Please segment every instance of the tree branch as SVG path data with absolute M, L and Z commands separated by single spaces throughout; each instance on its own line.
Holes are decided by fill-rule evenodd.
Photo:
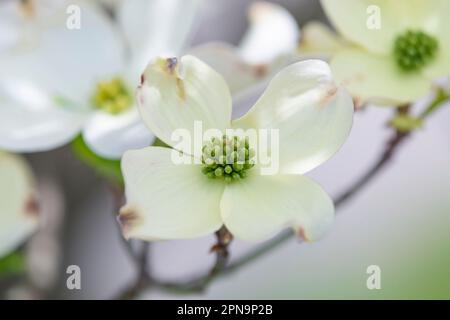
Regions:
M 142 291 L 151 287 L 153 282 L 150 275 L 149 268 L 148 258 L 150 246 L 150 242 L 142 242 L 142 247 L 138 257 L 136 257 L 136 263 L 138 270 L 135 280 L 132 285 L 122 290 L 114 300 L 128 300 L 135 299 Z
M 215 278 L 222 275 L 227 268 L 226 266 L 229 258 L 229 251 L 228 249 L 233 237 L 226 227 L 223 226 L 220 230 L 216 232 L 217 242 L 210 250 L 216 254 L 215 263 L 208 273 L 191 278 L 191 280 L 184 282 L 161 282 L 154 279 L 153 278 L 152 283 L 155 287 L 162 288 L 166 290 L 173 291 L 180 293 L 184 293 L 203 292 Z

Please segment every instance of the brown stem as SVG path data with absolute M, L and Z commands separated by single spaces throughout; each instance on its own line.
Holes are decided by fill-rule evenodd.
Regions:
M 114 299 L 119 300 L 131 300 L 137 298 L 142 291 L 151 287 L 152 285 L 152 281 L 150 276 L 148 258 L 150 246 L 149 242 L 142 242 L 142 247 L 139 255 L 135 259 L 137 265 L 138 271 L 135 280 L 132 285 L 122 290 Z
M 334 202 L 336 207 L 338 207 L 354 196 L 354 195 L 372 180 L 390 161 L 395 153 L 397 149 L 400 145 L 410 133 L 400 132 L 396 131 L 392 138 L 388 142 L 385 150 L 377 162 L 360 178 L 346 191 L 337 198 Z
M 155 287 L 162 288 L 179 292 L 191 293 L 196 292 L 203 292 L 214 279 L 222 274 L 227 268 L 226 266 L 229 259 L 229 246 L 233 238 L 231 234 L 224 225 L 220 230 L 216 232 L 217 242 L 210 250 L 215 253 L 216 257 L 215 263 L 208 273 L 194 277 L 190 280 L 185 282 L 176 282 L 172 283 L 168 282 L 160 282 L 153 280 L 152 282 Z

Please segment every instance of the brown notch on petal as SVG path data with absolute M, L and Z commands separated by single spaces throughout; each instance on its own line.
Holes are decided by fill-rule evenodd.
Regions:
M 36 7 L 35 0 L 20 0 L 19 6 L 19 10 L 22 15 L 25 19 L 33 19 L 36 15 Z
M 327 88 L 326 89 L 324 94 L 321 98 L 319 102 L 319 105 L 322 106 L 326 106 L 336 95 L 338 91 L 338 87 L 334 86 L 336 85 L 332 85 Z
M 363 103 L 363 102 L 362 98 L 358 97 L 354 96 L 356 97 L 353 97 L 354 111 L 357 112 L 362 111 L 367 107 L 367 103 Z
M 29 196 L 25 204 L 25 213 L 27 216 L 35 218 L 35 217 L 39 216 L 40 208 L 39 203 L 35 195 L 33 194 Z
M 145 75 L 143 74 L 141 74 L 140 80 L 140 84 L 143 85 L 145 81 Z
M 309 242 L 310 241 L 306 235 L 305 230 L 301 227 L 297 226 L 293 228 L 295 233 L 300 240 L 303 241 Z
M 178 63 L 178 59 L 175 57 L 171 57 L 173 58 L 167 58 L 166 61 L 166 66 L 167 70 L 170 74 L 174 74 L 175 71 Z
M 177 73 L 178 59 L 175 57 L 170 57 L 172 58 L 167 58 L 165 62 L 165 71 L 170 75 L 175 77 L 176 84 L 177 90 L 177 94 L 182 101 L 186 101 L 186 93 L 184 83 L 182 79 L 179 76 L 178 71 Z
M 256 77 L 261 78 L 267 75 L 268 71 L 268 66 L 265 64 L 260 64 L 255 66 L 254 67 L 254 73 Z
M 120 213 L 118 217 L 117 216 L 117 220 L 121 227 L 123 235 L 126 239 L 128 239 L 130 230 L 137 224 L 139 223 L 140 218 L 134 209 L 130 207 L 123 207 L 120 211 Z

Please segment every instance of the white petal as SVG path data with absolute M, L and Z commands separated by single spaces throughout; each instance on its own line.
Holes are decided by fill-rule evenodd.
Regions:
M 111 159 L 120 159 L 126 150 L 137 149 L 149 146 L 153 143 L 154 139 L 153 135 L 142 122 L 136 107 L 127 112 L 117 115 L 113 115 L 100 111 L 96 112 L 86 123 L 83 130 L 83 136 L 86 143 L 92 151 L 104 158 Z
M 450 75 L 450 41 L 448 42 L 440 42 L 440 46 L 436 56 L 434 60 L 424 69 L 424 75 L 428 78 L 432 80 L 442 77 Z
M 334 219 L 334 207 L 332 201 L 318 184 L 306 177 L 298 175 L 265 176 L 253 175 L 238 183 L 233 183 L 226 186 L 221 202 L 222 217 L 225 225 L 237 239 L 256 241 L 267 239 L 285 227 L 292 227 L 302 235 L 307 241 L 314 241 L 323 236 L 330 227 Z
M 366 0 L 344 0 L 340 1 L 330 0 L 321 0 L 322 6 L 327 16 L 342 35 L 349 40 L 361 45 L 374 52 L 383 53 L 391 52 L 395 35 L 399 33 L 401 29 L 397 19 L 393 19 L 393 14 L 401 16 L 400 12 L 390 12 L 388 1 Z M 367 23 L 371 16 L 367 13 L 368 8 L 372 8 L 376 9 L 378 6 L 380 14 L 382 17 L 381 24 L 381 29 L 371 29 L 367 27 Z M 376 7 L 370 7 L 374 4 Z
M 139 88 L 137 94 L 138 105 L 142 117 L 146 125 L 156 136 L 169 145 L 173 146 L 177 142 L 171 139 L 172 133 L 178 129 L 184 129 L 191 133 L 191 137 L 194 137 L 194 126 L 196 121 L 201 121 L 203 130 L 214 129 L 223 131 L 229 126 L 231 118 L 231 97 L 226 83 L 222 76 L 201 61 L 192 56 L 183 56 L 180 61 L 169 59 L 158 58 L 148 66 L 143 76 L 143 83 Z
M 148 63 L 150 61 L 157 56 L 166 55 L 175 56 L 180 54 L 188 39 L 192 32 L 195 15 L 199 7 L 201 0 L 128 0 L 122 2 L 118 12 L 118 18 L 128 43 L 130 45 L 133 63 L 130 67 L 131 73 L 129 77 L 132 82 L 138 85 L 139 77 Z
M 54 12 L 41 27 L 37 40 L 31 47 L 21 48 L 1 58 L 0 67 L 2 71 L 1 80 L 19 79 L 37 83 L 53 96 L 61 96 L 76 101 L 84 101 L 90 97 L 95 83 L 119 72 L 123 67 L 123 45 L 117 31 L 108 17 L 93 4 L 85 1 L 76 2 L 80 9 L 80 29 L 68 29 L 67 24 L 70 17 L 75 17 L 75 13 L 70 14 L 66 13 L 67 5 Z
M 18 152 L 33 152 L 50 150 L 61 146 L 72 140 L 80 131 L 87 114 L 83 112 L 75 111 L 69 107 L 57 105 L 57 102 L 47 96 L 33 84 L 22 82 L 11 82 L 5 83 L 0 80 L 0 149 Z
M 267 87 L 269 83 L 269 79 L 259 82 L 257 84 L 240 92 L 233 97 L 233 110 L 232 119 L 236 119 L 240 118 L 246 114 L 257 101 L 261 96 Z
M 155 147 L 149 147 L 144 149 L 126 152 L 122 160 L 122 168 L 125 181 L 127 205 L 121 209 L 120 219 L 125 236 L 147 240 L 162 239 L 178 239 L 198 237 L 209 234 L 219 229 L 222 223 L 220 216 L 220 200 L 223 193 L 224 185 L 218 181 L 210 180 L 201 172 L 200 165 L 175 165 L 171 160 L 172 149 Z
M 264 65 L 253 65 L 245 62 L 238 53 L 236 48 L 226 43 L 216 42 L 212 43 L 209 43 L 190 49 L 188 54 L 195 56 L 206 63 L 224 77 L 230 89 L 231 94 L 234 95 L 241 92 L 262 80 L 267 76 L 268 66 Z
M 239 47 L 239 52 L 244 61 L 251 64 L 265 64 L 270 63 L 281 55 L 291 53 L 297 48 L 300 35 L 298 26 L 293 16 L 285 9 L 279 5 L 267 2 L 256 2 L 251 5 L 249 12 L 249 16 L 250 26 L 243 38 Z
M 351 97 L 344 89 L 337 87 L 332 77 L 329 66 L 325 62 L 318 60 L 305 60 L 291 65 L 280 72 L 271 82 L 262 96 L 245 116 L 233 122 L 233 127 L 245 129 L 253 128 L 278 130 L 279 136 L 279 167 L 282 173 L 303 173 L 313 169 L 327 160 L 340 148 L 345 141 L 351 128 L 354 107 Z M 272 149 L 272 153 L 277 153 L 277 149 Z
M 327 58 L 334 54 L 345 47 L 344 41 L 327 26 L 320 22 L 314 21 L 305 25 L 302 29 L 302 36 L 300 46 L 300 54 L 305 55 L 312 55 L 318 57 L 322 57 Z
M 387 57 L 372 55 L 367 52 L 356 50 L 348 50 L 339 52 L 330 62 L 333 73 L 337 80 L 344 84 L 355 98 L 362 103 L 367 102 L 373 102 L 381 104 L 390 104 L 399 105 L 415 101 L 427 94 L 431 88 L 431 82 L 419 73 L 408 73 L 402 72 L 392 57 L 388 56 Z
M 69 3 L 65 0 L 41 0 L 39 1 L 2 1 L 0 4 L 0 53 L 15 50 L 20 50 L 20 48 L 30 47 L 37 42 L 41 30 L 52 16 L 63 7 L 66 8 Z
M 275 58 L 267 64 L 251 64 L 244 61 L 238 52 L 238 49 L 226 43 L 218 42 L 213 42 L 195 47 L 189 50 L 189 54 L 195 56 L 207 64 L 224 77 L 229 87 L 233 97 L 243 94 L 248 90 L 256 85 L 260 86 L 263 83 L 267 82 L 270 77 L 287 65 L 299 59 L 293 51 L 289 54 L 281 55 Z
M 28 236 L 30 236 L 38 225 L 36 199 L 36 195 L 34 189 L 34 181 L 30 169 L 24 160 L 20 157 L 2 152 L 0 152 L 0 258 L 8 254 L 21 244 Z

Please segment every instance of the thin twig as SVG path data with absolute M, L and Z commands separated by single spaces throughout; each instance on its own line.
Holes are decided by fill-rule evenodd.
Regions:
M 226 266 L 229 259 L 229 253 L 228 249 L 233 237 L 226 227 L 223 226 L 220 230 L 216 232 L 217 242 L 210 250 L 215 253 L 216 257 L 215 263 L 208 273 L 197 276 L 186 282 L 176 282 L 172 283 L 168 282 L 160 282 L 156 280 L 152 280 L 153 285 L 159 288 L 163 288 L 167 290 L 172 290 L 178 292 L 192 293 L 193 292 L 203 292 L 215 278 L 222 275 L 224 271 L 228 269 Z
M 229 257 L 229 246 L 232 240 L 232 234 L 224 227 L 216 232 L 217 242 L 210 250 L 215 253 L 215 262 L 213 266 L 207 274 L 192 278 L 192 279 L 184 283 L 163 283 L 151 278 L 148 271 L 147 259 L 148 243 L 144 243 L 146 246 L 143 251 L 144 253 L 138 259 L 140 267 L 136 279 L 131 286 L 121 291 L 116 299 L 125 300 L 136 298 L 142 290 L 148 289 L 150 287 L 163 287 L 169 290 L 173 289 L 178 292 L 203 292 L 207 287 L 226 267 Z
M 142 242 L 142 247 L 139 255 L 136 259 L 138 271 L 135 280 L 132 285 L 120 291 L 119 295 L 113 299 L 122 300 L 129 300 L 137 298 L 142 291 L 151 287 L 152 286 L 152 282 L 149 270 L 148 256 L 149 254 L 150 244 L 147 242 Z
M 340 206 L 355 195 L 360 190 L 372 180 L 390 161 L 400 145 L 409 135 L 409 133 L 404 133 L 396 131 L 393 137 L 388 141 L 386 149 L 376 163 L 359 179 L 346 191 L 343 193 L 334 201 L 336 208 Z

